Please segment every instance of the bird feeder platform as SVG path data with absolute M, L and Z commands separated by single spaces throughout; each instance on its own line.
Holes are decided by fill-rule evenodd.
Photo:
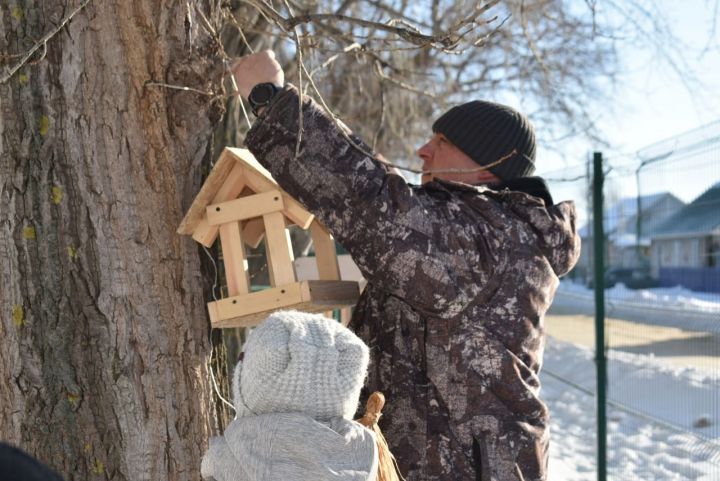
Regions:
M 356 281 L 341 281 L 334 241 L 323 225 L 297 201 L 281 189 L 266 169 L 246 149 L 226 148 L 213 168 L 177 230 L 179 234 L 188 235 L 204 246 L 211 247 L 219 236 L 227 282 L 228 297 L 207 304 L 212 326 L 222 328 L 256 325 L 272 312 L 282 309 L 293 309 L 309 312 L 322 312 L 354 306 L 359 296 L 359 287 Z M 318 280 L 298 281 L 294 269 L 292 249 L 287 227 L 292 224 L 310 232 L 314 244 L 319 276 Z M 247 269 L 246 246 L 257 248 L 264 239 L 271 287 L 263 290 L 252 292 Z

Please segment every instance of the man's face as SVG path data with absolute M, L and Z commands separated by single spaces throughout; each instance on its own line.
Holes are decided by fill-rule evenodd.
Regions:
M 443 135 L 436 132 L 429 141 L 417 150 L 417 154 L 423 161 L 422 171 L 430 171 L 452 169 L 458 169 L 471 170 L 471 172 L 451 172 L 423 173 L 421 183 L 425 184 L 435 178 L 471 184 L 484 183 L 498 181 L 499 179 L 488 171 L 477 171 L 478 165 L 466 154 L 453 144 Z

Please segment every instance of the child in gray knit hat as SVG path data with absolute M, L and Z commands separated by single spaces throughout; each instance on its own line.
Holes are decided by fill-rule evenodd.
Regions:
M 337 322 L 322 316 L 294 311 L 284 311 L 273 314 L 251 332 L 244 347 L 244 357 L 236 366 L 233 378 L 233 399 L 237 417 L 227 427 L 223 436 L 211 438 L 209 448 L 202 461 L 201 470 L 203 478 L 221 481 L 375 481 L 377 472 L 378 456 L 374 433 L 352 420 L 358 405 L 360 392 L 366 373 L 369 356 L 367 347 L 357 336 Z

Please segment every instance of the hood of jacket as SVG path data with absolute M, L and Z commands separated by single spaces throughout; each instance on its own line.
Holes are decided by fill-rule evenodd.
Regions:
M 555 204 L 544 179 L 537 177 L 525 177 L 495 184 L 473 185 L 437 179 L 427 186 L 434 189 L 439 185 L 441 189 L 479 192 L 492 197 L 504 205 L 505 209 L 529 227 L 537 238 L 537 245 L 557 276 L 565 276 L 575 265 L 580 255 L 580 237 L 577 232 L 575 203 L 571 201 L 566 201 Z
M 541 177 L 525 177 L 487 187 L 494 192 L 498 193 L 511 211 L 529 225 L 539 240 L 538 247 L 548 260 L 556 275 L 561 276 L 566 274 L 575 266 L 580 254 L 580 238 L 577 232 L 576 219 L 576 211 L 574 202 L 567 201 L 554 204 L 546 182 Z
M 334 418 L 323 423 L 301 413 L 274 413 L 237 418 L 229 424 L 223 436 L 211 438 L 209 448 L 202 461 L 201 472 L 204 478 L 222 481 L 375 481 L 377 470 L 377 449 L 374 434 L 357 422 L 342 418 Z

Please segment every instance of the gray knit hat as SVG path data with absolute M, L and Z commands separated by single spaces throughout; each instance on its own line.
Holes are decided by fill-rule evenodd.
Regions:
M 472 101 L 452 108 L 435 121 L 432 127 L 433 132 L 441 133 L 479 165 L 484 166 L 491 165 L 516 150 L 517 154 L 495 165 L 487 169 L 503 180 L 509 180 L 530 175 L 535 171 L 534 161 L 536 149 L 534 128 L 527 118 L 519 112 L 507 106 L 486 101 Z
M 303 413 L 317 420 L 325 420 L 338 417 L 351 419 L 358 406 L 360 393 L 366 373 L 369 357 L 368 348 L 356 335 L 336 321 L 317 314 L 310 314 L 297 311 L 281 311 L 271 315 L 250 333 L 244 347 L 243 360 L 239 362 L 235 370 L 233 386 L 234 401 L 238 417 L 271 413 Z

